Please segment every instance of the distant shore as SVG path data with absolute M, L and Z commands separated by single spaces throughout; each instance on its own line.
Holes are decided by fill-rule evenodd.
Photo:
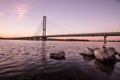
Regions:
M 47 41 L 77 41 L 90 42 L 105 42 L 102 40 L 94 40 L 82 39 L 54 39 L 50 38 L 52 39 L 47 39 Z M 1 38 L 0 36 L 0 40 L 33 40 L 31 39 L 19 39 L 7 38 Z M 107 40 L 107 42 L 120 42 L 120 40 Z M 37 38 L 37 40 L 38 40 L 38 39 Z

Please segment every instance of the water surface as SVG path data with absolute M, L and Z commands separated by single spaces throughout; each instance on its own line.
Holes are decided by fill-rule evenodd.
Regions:
M 0 40 L 0 80 L 119 80 L 120 78 L 120 62 L 118 62 L 112 65 L 109 65 L 103 64 L 92 58 L 85 56 L 79 55 L 83 50 L 86 47 L 96 48 L 97 47 L 102 47 L 104 43 L 100 42 L 82 42 L 62 41 L 48 41 L 44 42 L 40 41 L 27 41 L 7 40 Z M 65 59 L 60 60 L 52 59 L 50 57 L 50 53 L 58 51 L 58 50 L 63 51 L 65 51 Z M 120 51 L 120 43 L 118 42 L 109 42 L 108 41 L 107 46 L 111 46 L 115 48 L 119 53 Z M 119 59 L 118 55 L 117 58 Z

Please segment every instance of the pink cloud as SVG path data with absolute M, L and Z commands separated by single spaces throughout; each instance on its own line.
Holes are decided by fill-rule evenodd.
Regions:
M 27 12 L 27 7 L 24 5 L 20 5 L 16 7 L 17 15 L 18 13 L 18 18 L 21 19 L 24 17 Z
M 15 6 L 15 11 L 16 11 L 18 15 L 18 19 L 22 19 L 26 14 L 28 12 L 29 2 L 32 0 L 20 0 L 16 2 L 14 2 Z
M 34 1 L 36 0 L 19 0 L 15 2 L 14 3 L 16 12 L 17 12 L 19 20 L 20 19 L 21 19 L 25 16 L 28 11 L 30 5 L 29 4 Z

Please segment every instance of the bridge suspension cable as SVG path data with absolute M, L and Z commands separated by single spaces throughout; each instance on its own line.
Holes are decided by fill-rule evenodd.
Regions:
M 42 27 L 43 23 L 41 23 L 40 26 L 38 26 L 34 35 L 34 36 L 38 36 L 42 35 Z

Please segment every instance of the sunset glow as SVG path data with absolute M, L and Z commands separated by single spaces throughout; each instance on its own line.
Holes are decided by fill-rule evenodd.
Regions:
M 17 37 L 28 36 L 41 35 L 42 33 L 42 25 L 41 27 L 42 22 L 42 18 L 43 16 L 47 16 L 47 34 L 65 34 L 84 33 L 104 32 L 120 32 L 120 2 L 117 0 L 0 0 L 0 37 Z M 34 34 L 37 32 L 39 32 L 39 34 Z M 119 39 L 118 37 L 115 39 Z

